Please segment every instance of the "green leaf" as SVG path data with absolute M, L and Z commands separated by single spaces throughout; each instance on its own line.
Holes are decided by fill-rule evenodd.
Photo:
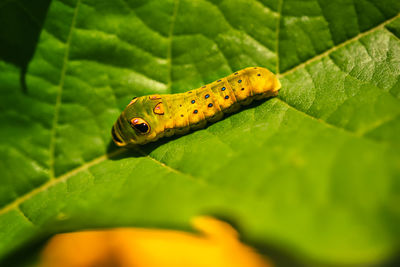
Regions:
M 201 0 L 135 1 L 55 0 L 51 1 L 5 0 L 0 3 L 0 157 L 0 260 L 19 253 L 19 248 L 58 232 L 103 227 L 136 226 L 189 229 L 189 219 L 196 215 L 209 214 L 235 222 L 245 240 L 261 249 L 270 247 L 306 266 L 326 264 L 383 264 L 399 254 L 400 218 L 400 79 L 400 2 L 395 0 L 308 0 L 246 0 L 238 1 Z M 133 96 L 155 93 L 174 93 L 187 91 L 248 66 L 266 67 L 279 74 L 283 86 L 278 97 L 249 107 L 206 128 L 181 137 L 167 139 L 129 151 L 115 148 L 111 143 L 110 129 L 120 112 Z

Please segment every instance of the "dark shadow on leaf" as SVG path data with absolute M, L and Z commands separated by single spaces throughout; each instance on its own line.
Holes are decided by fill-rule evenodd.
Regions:
M 37 241 L 29 242 L 23 246 L 15 250 L 2 260 L 0 260 L 0 266 L 20 267 L 27 266 L 34 266 L 34 263 L 39 261 L 39 258 L 41 250 L 44 246 L 48 239 L 49 238 L 38 238 Z M 23 257 L 20 256 L 23 255 Z
M 265 256 L 271 262 L 277 267 L 288 267 L 286 266 L 295 267 L 318 266 L 327 266 L 325 265 L 317 265 L 302 263 L 306 260 L 303 259 L 301 260 L 293 255 L 294 250 L 290 250 L 286 248 L 279 247 L 272 242 L 268 243 L 268 241 L 258 242 L 254 242 L 244 239 L 243 242 L 247 244 L 256 249 L 258 253 Z
M 289 267 L 287 266 L 296 267 L 304 267 L 309 265 L 304 264 L 288 251 L 294 251 L 292 250 L 287 250 L 281 247 L 279 248 L 272 242 L 268 243 L 268 241 L 263 240 L 263 242 L 260 242 L 243 238 L 245 236 L 243 231 L 244 227 L 240 223 L 240 219 L 232 214 L 225 211 L 220 211 L 211 212 L 209 210 L 206 214 L 218 219 L 226 222 L 232 226 L 239 233 L 239 237 L 242 242 L 250 246 L 256 250 L 256 252 L 262 255 L 277 267 Z
M 107 158 L 111 160 L 120 160 L 125 158 L 136 157 L 143 157 L 143 154 L 134 149 L 125 148 L 121 148 L 115 145 L 115 143 L 110 139 L 109 143 L 107 147 Z
M 270 259 L 274 266 L 279 267 L 309 267 L 313 266 L 326 267 L 354 267 L 358 266 L 381 267 L 394 267 L 400 266 L 400 258 L 393 257 L 384 262 L 370 263 L 366 262 L 364 263 L 355 263 L 351 264 L 319 262 L 311 259 L 299 252 L 294 255 L 296 249 L 292 247 L 282 246 L 278 247 L 276 243 L 272 242 L 268 242 L 268 240 L 258 241 L 252 241 L 244 239 L 243 242 L 258 250 L 257 251 L 261 254 L 264 255 Z
M 20 68 L 20 81 L 21 87 L 24 93 L 27 93 L 27 88 L 25 79 L 28 65 L 34 54 L 44 22 L 51 0 L 39 0 L 35 1 L 25 0 L 5 0 L 0 2 L 0 60 L 4 60 L 17 66 Z
M 388 261 L 388 263 L 382 266 L 387 267 L 396 267 L 400 266 L 400 256 L 397 256 L 392 259 L 393 260 Z M 396 254 L 400 255 L 400 251 Z M 377 266 L 379 265 L 374 265 Z

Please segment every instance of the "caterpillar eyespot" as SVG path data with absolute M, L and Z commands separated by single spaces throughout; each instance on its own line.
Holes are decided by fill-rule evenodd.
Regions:
M 154 113 L 160 115 L 164 115 L 164 109 L 163 104 L 164 103 L 160 102 L 154 107 L 153 111 Z
M 187 132 L 191 129 L 198 129 L 204 127 L 207 122 L 214 122 L 221 119 L 224 114 L 236 111 L 240 106 L 249 104 L 255 99 L 261 99 L 276 96 L 281 86 L 280 82 L 276 76 L 267 69 L 259 67 L 251 67 L 236 72 L 226 77 L 194 90 L 191 90 L 185 93 L 162 95 L 154 95 L 138 97 L 133 98 L 114 124 L 112 131 L 112 137 L 114 142 L 119 146 L 126 146 L 132 144 L 145 144 L 149 142 L 155 141 L 164 136 L 170 136 L 174 134 L 183 134 Z
M 141 118 L 132 118 L 130 122 L 132 127 L 132 128 L 136 129 L 139 133 L 144 134 L 148 133 L 150 131 L 150 127 L 148 123 L 144 120 Z

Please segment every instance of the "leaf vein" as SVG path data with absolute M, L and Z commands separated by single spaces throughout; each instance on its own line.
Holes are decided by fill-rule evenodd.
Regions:
M 149 159 L 168 170 L 171 172 L 176 173 L 180 175 L 188 178 L 191 180 L 193 180 L 201 184 L 206 184 L 204 180 L 201 180 L 188 173 L 183 172 L 177 169 L 171 167 L 153 157 L 149 154 L 143 151 L 143 150 L 136 146 L 134 149 L 145 157 Z
M 334 124 L 332 124 L 320 118 L 315 117 L 301 110 L 300 110 L 293 106 L 288 103 L 282 99 L 278 97 L 276 98 L 279 100 L 290 108 L 298 112 L 299 112 L 309 118 L 323 124 L 324 125 L 329 128 L 333 128 L 344 132 L 354 137 L 359 138 L 363 138 L 374 142 L 380 144 L 386 144 L 386 142 L 381 141 L 365 136 L 361 133 L 357 134 L 359 133 L 354 132 L 342 127 L 340 127 Z
M 69 32 L 67 40 L 66 45 L 61 73 L 58 92 L 56 100 L 55 109 L 55 114 L 53 120 L 52 131 L 51 129 L 50 146 L 49 148 L 50 154 L 49 164 L 50 168 L 50 178 L 54 180 L 55 170 L 55 152 L 56 134 L 56 130 L 59 118 L 59 113 L 62 100 L 62 93 L 64 85 L 67 68 L 69 57 L 69 49 L 71 44 L 72 36 L 73 31 L 75 27 L 79 7 L 81 0 L 78 0 L 74 10 L 74 12 Z
M 280 72 L 279 59 L 279 42 L 280 26 L 282 14 L 282 10 L 283 0 L 279 0 L 278 5 L 277 19 L 276 32 L 276 47 L 275 51 L 276 55 L 276 74 L 279 74 Z
M 209 0 L 204 0 L 204 1 L 209 3 L 217 8 L 219 12 L 229 26 L 233 31 L 237 31 L 242 32 L 251 39 L 253 40 L 261 46 L 268 50 L 268 51 L 272 51 L 271 48 L 268 47 L 255 37 L 249 34 L 244 28 L 240 29 L 238 29 L 232 25 L 232 24 L 226 16 L 220 6 Z M 273 32 L 274 29 L 269 29 L 271 28 L 265 27 L 272 32 Z M 272 13 L 274 14 L 277 13 L 270 10 L 271 12 Z
M 174 30 L 175 21 L 178 13 L 179 7 L 179 0 L 175 0 L 174 3 L 174 7 L 172 16 L 171 21 L 168 38 L 167 57 L 167 67 L 168 71 L 167 84 L 167 89 L 169 93 L 171 93 L 172 79 L 172 42 Z
M 16 209 L 19 214 L 21 214 L 24 219 L 31 224 L 36 227 L 36 226 L 32 220 L 26 215 L 20 207 L 19 207 Z
M 49 180 L 31 191 L 21 196 L 13 201 L 7 205 L 2 207 L 0 210 L 0 216 L 6 213 L 11 210 L 19 207 L 23 203 L 39 193 L 45 191 L 52 186 L 59 183 L 64 182 L 74 175 L 80 172 L 98 164 L 106 160 L 106 159 L 114 157 L 126 151 L 125 149 L 117 149 L 117 150 L 99 157 L 76 168 L 54 179 Z
M 313 57 L 304 62 L 297 65 L 286 71 L 285 72 L 278 75 L 279 77 L 283 77 L 297 70 L 298 69 L 302 68 L 320 59 L 345 46 L 351 43 L 356 41 L 365 36 L 385 27 L 388 24 L 399 17 L 400 17 L 400 13 L 397 14 L 397 15 L 372 28 L 359 34 L 354 37 L 343 42 Z

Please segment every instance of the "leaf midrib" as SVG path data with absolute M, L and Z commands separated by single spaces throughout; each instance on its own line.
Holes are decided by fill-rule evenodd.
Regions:
M 67 180 L 72 176 L 78 173 L 102 162 L 109 158 L 111 158 L 123 153 L 127 149 L 121 148 L 109 153 L 108 153 L 67 172 L 60 176 L 51 179 L 28 193 L 24 194 L 0 209 L 0 216 L 16 208 L 30 198 L 54 185 Z M 339 44 L 329 49 L 322 53 L 317 55 L 302 63 L 297 65 L 283 73 L 279 73 L 277 74 L 279 78 L 283 77 L 324 57 L 344 46 L 358 40 L 364 36 L 372 33 L 388 24 L 399 17 L 400 17 L 400 12 L 397 15 L 366 31 L 358 34 L 354 37 Z M 278 99 L 293 109 L 323 124 L 328 127 L 331 127 L 342 130 L 348 134 L 360 138 L 365 138 L 376 142 L 376 140 L 368 138 L 364 136 L 357 135 L 353 132 L 329 123 L 304 112 L 292 106 L 278 97 Z M 190 174 L 182 172 L 169 166 L 162 162 L 152 157 L 148 154 L 137 148 L 138 152 L 154 161 L 170 171 L 177 173 L 196 181 L 202 181 L 197 179 Z M 77 14 L 78 7 L 80 0 L 78 0 L 75 11 Z M 177 11 L 177 5 L 174 8 L 174 15 Z M 70 29 L 73 30 L 72 24 Z M 176 4 L 179 0 L 175 0 Z M 383 144 L 381 141 L 377 143 Z

